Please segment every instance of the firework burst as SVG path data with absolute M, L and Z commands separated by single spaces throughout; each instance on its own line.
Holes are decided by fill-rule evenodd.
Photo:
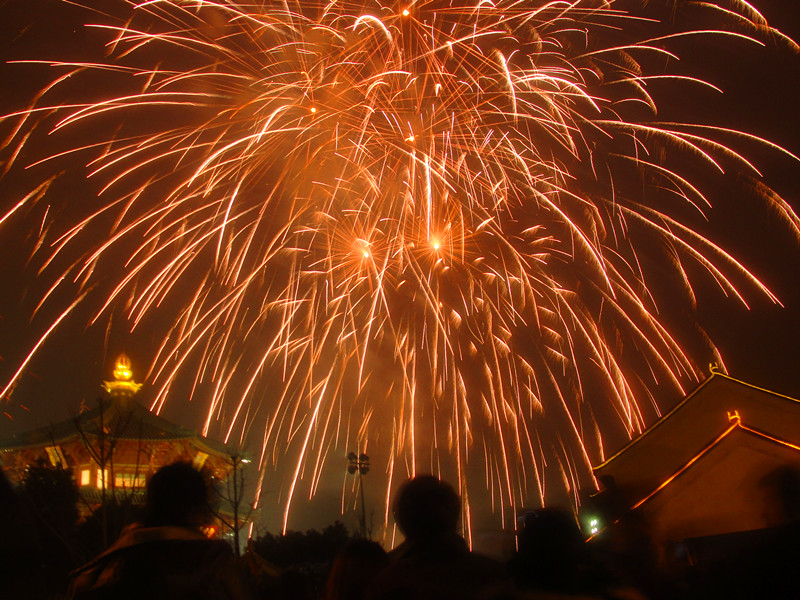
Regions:
M 81 206 L 72 220 L 42 213 L 37 255 L 54 284 L 41 303 L 49 307 L 61 286 L 76 286 L 79 298 L 61 310 L 36 347 L 80 304 L 92 306 L 96 322 L 121 314 L 136 329 L 170 313 L 148 377 L 160 409 L 179 380 L 208 391 L 206 431 L 221 420 L 227 434 L 261 444 L 263 473 L 279 462 L 294 465 L 282 484 L 286 518 L 299 486 L 313 495 L 326 468 L 344 472 L 337 457 L 349 449 L 386 452 L 382 480 L 386 507 L 394 483 L 416 472 L 434 471 L 456 480 L 467 507 L 476 490 L 489 490 L 493 505 L 513 518 L 513 508 L 544 501 L 549 470 L 573 493 L 592 480 L 590 465 L 603 454 L 597 414 L 609 415 L 632 436 L 644 426 L 646 390 L 663 379 L 679 390 L 701 373 L 662 321 L 646 279 L 647 264 L 671 272 L 691 295 L 690 271 L 698 266 L 726 293 L 741 298 L 741 285 L 772 294 L 732 256 L 692 228 L 689 216 L 711 206 L 695 177 L 698 171 L 757 171 L 727 140 L 754 140 L 740 132 L 658 121 L 655 90 L 666 84 L 688 89 L 711 84 L 664 70 L 677 59 L 671 47 L 690 36 L 734 36 L 754 42 L 774 32 L 746 2 L 708 3 L 701 9 L 732 25 L 730 31 L 678 30 L 609 2 L 427 1 L 391 4 L 364 0 L 231 3 L 202 0 L 123 2 L 92 18 L 89 27 L 107 39 L 105 58 L 96 62 L 44 61 L 57 75 L 26 110 L 7 116 L 6 170 L 14 170 L 39 130 L 65 146 L 40 157 L 36 169 L 79 169 L 102 187 L 96 201 Z M 7 210 L 0 224 L 51 203 L 50 178 Z M 799 222 L 786 202 L 771 199 L 794 232 Z

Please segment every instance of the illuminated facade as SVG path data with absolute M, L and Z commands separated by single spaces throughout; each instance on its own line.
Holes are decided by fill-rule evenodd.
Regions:
M 672 410 L 616 454 L 593 470 L 603 487 L 598 497 L 598 505 L 608 507 L 613 519 L 626 511 L 635 511 L 647 521 L 657 539 L 668 542 L 758 530 L 778 524 L 774 520 L 774 490 L 767 485 L 769 475 L 787 468 L 800 473 L 800 401 L 742 382 L 713 370 L 711 375 Z
M 87 515 L 107 497 L 130 498 L 137 504 L 143 501 L 146 481 L 161 466 L 178 461 L 189 461 L 199 468 L 205 468 L 215 479 L 224 480 L 232 469 L 231 450 L 219 443 L 170 422 L 149 411 L 133 398 L 142 385 L 134 381 L 128 358 L 123 355 L 117 360 L 113 380 L 104 382 L 103 387 L 109 393 L 95 408 L 83 411 L 72 420 L 17 435 L 0 443 L 0 458 L 3 470 L 13 483 L 20 482 L 28 466 L 38 462 L 70 469 L 85 501 L 80 508 Z

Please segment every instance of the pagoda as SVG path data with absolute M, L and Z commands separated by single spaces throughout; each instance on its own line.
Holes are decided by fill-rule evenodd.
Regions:
M 215 479 L 224 480 L 232 469 L 234 450 L 221 443 L 202 436 L 194 431 L 175 424 L 148 410 L 135 399 L 143 384 L 135 382 L 129 358 L 123 354 L 116 362 L 112 380 L 102 383 L 107 396 L 99 399 L 96 407 L 84 410 L 72 419 L 16 435 L 0 442 L 0 463 L 7 477 L 14 483 L 20 483 L 29 465 L 46 464 L 71 470 L 83 499 L 83 513 L 88 514 L 110 497 L 131 499 L 136 504 L 143 502 L 145 485 L 151 475 L 162 466 L 178 461 L 188 461 L 205 470 Z

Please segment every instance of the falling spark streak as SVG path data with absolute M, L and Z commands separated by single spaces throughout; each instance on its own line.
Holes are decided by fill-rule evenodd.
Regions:
M 23 361 L 6 386 L 0 393 L 0 400 L 7 399 L 9 393 L 14 388 L 23 372 L 31 360 L 36 354 L 40 346 L 45 343 L 49 336 L 83 299 L 85 295 L 81 295 L 53 322 L 41 337 Z
M 741 143 L 797 158 L 764 138 L 722 127 L 656 120 L 664 89 L 722 91 L 712 82 L 663 68 L 682 57 L 678 42 L 690 37 L 764 46 L 767 38 L 795 46 L 744 0 L 698 6 L 735 24 L 719 30 L 674 26 L 615 8 L 615 1 L 424 0 L 404 7 L 372 0 L 257 2 L 246 4 L 200 0 L 120 1 L 88 27 L 107 38 L 106 59 L 87 62 L 25 60 L 28 69 L 48 68 L 57 75 L 24 109 L 3 116 L 5 174 L 24 169 L 47 176 L 2 211 L 2 229 L 36 212 L 36 267 L 50 285 L 34 312 L 50 311 L 67 285 L 78 286 L 80 294 L 41 336 L 1 393 L 6 399 L 35 355 L 79 303 L 92 306 L 91 323 L 122 316 L 136 333 L 155 324 L 162 338 L 148 375 L 156 411 L 179 389 L 204 398 L 203 433 L 219 428 L 226 441 L 259 430 L 259 503 L 265 486 L 282 491 L 284 529 L 300 489 L 314 495 L 327 472 L 340 474 L 339 456 L 355 447 L 370 453 L 382 486 L 385 530 L 394 532 L 388 517 L 392 490 L 404 477 L 428 470 L 456 481 L 464 502 L 465 530 L 472 536 L 471 518 L 488 505 L 509 525 L 518 506 L 543 502 L 559 480 L 576 503 L 581 486 L 593 486 L 591 465 L 604 455 L 601 431 L 611 422 L 633 436 L 659 411 L 652 391 L 663 383 L 678 393 L 702 375 L 695 359 L 665 326 L 656 295 L 648 286 L 651 264 L 665 265 L 691 301 L 697 280 L 710 281 L 746 307 L 749 292 L 779 301 L 738 259 L 694 229 L 715 201 L 709 181 L 738 170 L 760 179 L 756 162 L 738 150 Z M 101 191 L 69 222 L 59 211 L 56 170 L 81 170 Z M 800 232 L 800 219 L 788 204 L 764 186 L 764 195 L 794 234 Z M 42 130 L 69 145 L 37 152 Z

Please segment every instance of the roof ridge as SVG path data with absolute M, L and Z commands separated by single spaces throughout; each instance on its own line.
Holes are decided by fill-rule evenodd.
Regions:
M 593 468 L 593 472 L 601 470 L 630 448 L 646 439 L 674 414 L 684 407 L 697 395 L 716 379 L 726 380 L 750 389 L 771 395 L 800 405 L 800 401 L 789 396 L 745 382 L 720 371 L 712 367 L 709 376 L 700 383 L 676 405 L 637 436 L 629 441 L 611 456 Z

